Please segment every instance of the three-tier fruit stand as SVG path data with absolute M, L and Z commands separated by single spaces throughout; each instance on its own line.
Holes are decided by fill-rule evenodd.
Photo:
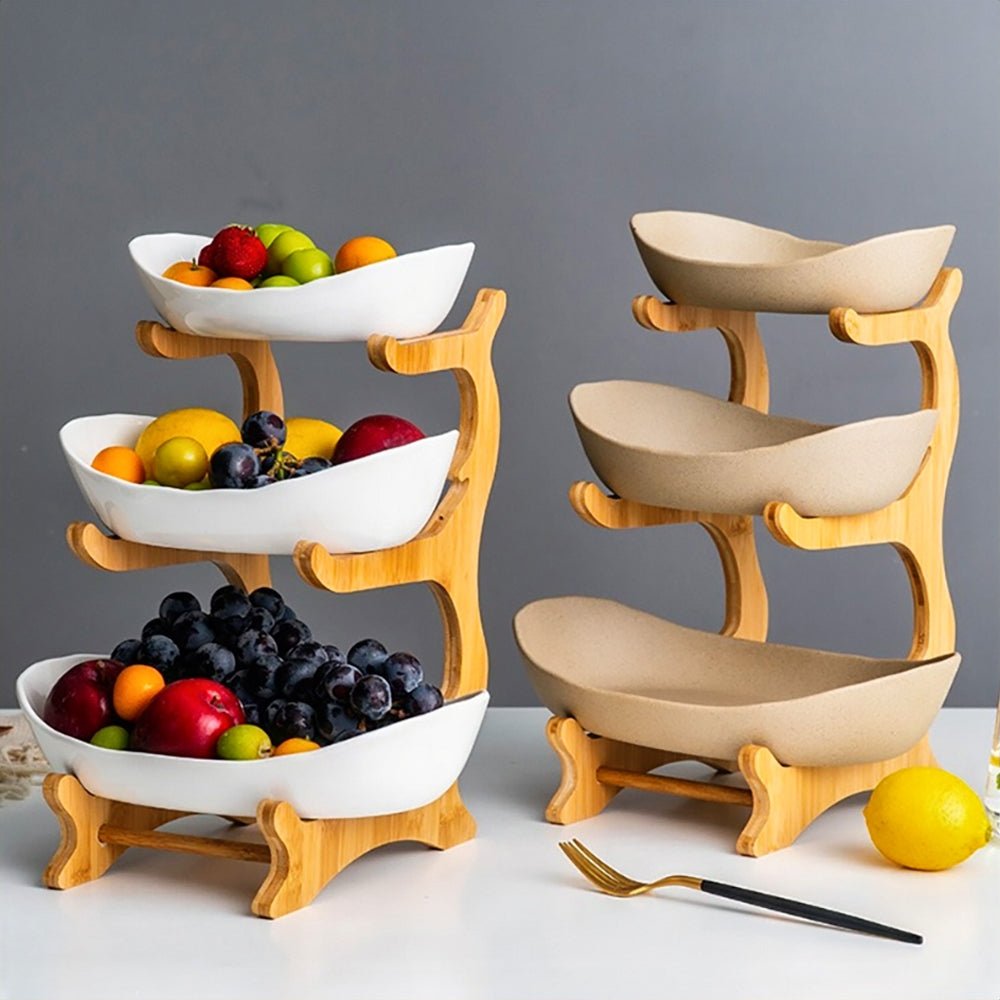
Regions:
M 482 289 L 461 328 L 407 339 L 375 334 L 367 339 L 368 358 L 377 369 L 409 376 L 451 370 L 458 386 L 460 405 L 459 438 L 443 495 L 430 519 L 417 536 L 393 549 L 335 555 L 309 539 L 299 541 L 292 558 L 300 576 L 315 587 L 339 594 L 425 581 L 435 596 L 444 629 L 443 694 L 446 702 L 485 690 L 489 663 L 479 607 L 478 566 L 483 518 L 496 467 L 499 438 L 499 399 L 491 358 L 492 344 L 504 314 L 507 297 L 502 290 Z M 158 827 L 188 813 L 102 798 L 89 793 L 75 776 L 52 773 L 44 783 L 45 798 L 61 822 L 62 840 L 43 876 L 46 886 L 65 889 L 99 877 L 127 848 L 136 846 L 265 863 L 270 868 L 250 907 L 256 915 L 273 919 L 305 905 L 346 865 L 373 848 L 396 841 L 417 841 L 442 850 L 474 837 L 476 824 L 460 797 L 457 782 L 432 803 L 398 813 L 348 818 L 301 819 L 289 803 L 271 799 L 260 800 L 255 817 L 233 818 L 245 824 L 256 822 L 264 842 L 249 842 L 157 831 Z M 67 528 L 69 548 L 88 566 L 113 571 L 127 571 L 200 561 L 213 561 L 229 582 L 248 591 L 271 583 L 268 555 L 157 547 L 110 536 L 93 523 L 75 522 Z M 283 392 L 271 349 L 267 340 L 211 337 L 183 333 L 155 322 L 143 321 L 135 329 L 140 348 L 154 357 L 178 360 L 227 355 L 234 361 L 243 384 L 243 417 L 262 409 L 284 414 Z
M 910 343 L 917 353 L 922 379 L 921 408 L 938 411 L 934 434 L 916 476 L 902 495 L 881 509 L 866 513 L 831 516 L 804 516 L 779 496 L 765 505 L 761 516 L 769 532 L 782 544 L 804 550 L 826 550 L 860 545 L 891 544 L 900 555 L 909 579 L 913 601 L 913 628 L 908 660 L 923 660 L 955 651 L 955 618 L 945 572 L 942 532 L 945 492 L 958 430 L 960 382 L 947 326 L 962 284 L 959 270 L 942 268 L 922 304 L 897 312 L 862 314 L 848 307 L 829 312 L 829 328 L 838 340 L 866 347 Z M 622 788 L 634 788 L 748 807 L 752 811 L 735 845 L 741 854 L 759 856 L 791 844 L 807 825 L 833 804 L 853 794 L 872 788 L 882 777 L 902 767 L 935 763 L 926 735 L 899 756 L 814 767 L 782 764 L 769 747 L 752 741 L 741 746 L 736 762 L 713 760 L 686 752 L 673 752 L 589 732 L 569 714 L 555 714 L 548 723 L 547 736 L 562 765 L 562 781 L 545 812 L 552 823 L 569 824 L 599 814 Z M 768 630 L 768 598 L 756 551 L 753 516 L 658 507 L 609 493 L 593 482 L 578 481 L 568 493 L 573 510 L 588 524 L 614 530 L 697 522 L 707 530 L 718 550 L 725 579 L 724 636 L 766 643 Z M 633 317 L 647 330 L 677 333 L 716 328 L 724 337 L 731 362 L 730 401 L 767 413 L 769 398 L 768 367 L 754 312 L 673 304 L 648 295 L 633 300 Z M 746 787 L 718 780 L 700 781 L 651 772 L 665 764 L 688 759 L 701 760 L 720 771 L 738 767 Z M 566 630 L 565 620 L 551 624 L 551 631 Z

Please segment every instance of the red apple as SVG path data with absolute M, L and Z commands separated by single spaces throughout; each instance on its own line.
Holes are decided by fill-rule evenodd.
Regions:
M 424 438 L 425 434 L 414 424 L 402 418 L 387 414 L 377 414 L 362 418 L 350 426 L 339 439 L 334 449 L 331 460 L 334 465 L 360 458 L 387 449 L 401 446 Z
M 132 748 L 139 751 L 185 757 L 209 758 L 215 756 L 215 745 L 221 733 L 234 725 L 246 722 L 242 706 L 234 694 L 222 684 L 203 678 L 192 678 L 171 682 L 157 694 L 136 721 L 132 736 Z
M 108 659 L 97 659 L 76 664 L 63 674 L 49 692 L 42 714 L 43 720 L 57 731 L 88 742 L 96 731 L 114 721 L 112 694 L 114 683 L 124 664 Z

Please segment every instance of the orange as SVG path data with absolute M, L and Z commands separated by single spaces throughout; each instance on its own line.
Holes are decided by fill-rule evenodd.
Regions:
M 165 680 L 162 674 L 153 666 L 141 664 L 134 664 L 124 668 L 116 679 L 113 690 L 113 705 L 116 712 L 122 719 L 129 721 L 135 720 L 145 709 L 153 699 L 165 686 Z
M 319 749 L 319 744 L 311 740 L 300 738 L 289 738 L 279 744 L 273 750 L 272 756 L 278 756 L 303 752 Z
M 144 465 L 139 455 L 133 449 L 123 446 L 110 446 L 102 450 L 96 455 L 91 464 L 94 469 L 129 482 L 137 484 L 143 483 L 146 478 Z
M 171 265 L 163 272 L 162 276 L 189 285 L 203 287 L 210 285 L 217 280 L 217 275 L 212 269 L 202 266 L 191 260 L 182 260 Z
M 344 243 L 337 252 L 334 264 L 336 273 L 340 273 L 397 256 L 396 250 L 386 240 L 373 236 L 360 236 L 351 239 Z
M 242 278 L 230 276 L 218 279 L 212 282 L 210 287 L 234 290 L 253 290 L 254 286 L 249 282 Z

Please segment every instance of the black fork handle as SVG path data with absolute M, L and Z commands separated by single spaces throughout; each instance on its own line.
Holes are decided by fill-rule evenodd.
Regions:
M 795 900 L 702 878 L 700 888 L 706 893 L 794 916 L 846 929 L 907 943 L 923 944 L 923 937 L 918 934 L 868 920 L 857 916 Z

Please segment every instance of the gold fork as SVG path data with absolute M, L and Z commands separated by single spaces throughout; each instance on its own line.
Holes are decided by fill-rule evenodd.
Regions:
M 579 871 L 601 891 L 614 896 L 625 897 L 637 896 L 658 888 L 669 886 L 680 886 L 825 924 L 909 943 L 921 944 L 924 938 L 920 935 L 838 911 L 783 897 L 688 875 L 669 875 L 650 882 L 641 882 L 624 875 L 603 861 L 577 839 L 559 844 L 563 852 Z

